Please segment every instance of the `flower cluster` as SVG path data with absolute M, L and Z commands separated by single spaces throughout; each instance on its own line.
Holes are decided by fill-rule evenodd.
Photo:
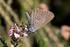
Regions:
M 28 30 L 27 26 L 21 26 L 23 25 L 17 26 L 19 25 L 15 24 L 13 25 L 12 25 L 8 33 L 9 36 L 11 37 L 20 38 L 18 37 L 28 36 L 27 32 Z

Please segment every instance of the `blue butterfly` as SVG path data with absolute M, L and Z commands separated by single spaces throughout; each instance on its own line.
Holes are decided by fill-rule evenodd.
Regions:
M 28 27 L 29 31 L 34 32 L 39 29 L 43 27 L 48 23 L 54 18 L 54 14 L 50 11 L 44 12 L 41 11 L 36 9 L 37 10 L 33 10 L 30 15 L 27 11 L 26 13 L 29 23 L 29 29 Z

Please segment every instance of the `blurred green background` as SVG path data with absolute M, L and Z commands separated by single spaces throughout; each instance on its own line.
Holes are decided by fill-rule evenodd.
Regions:
M 22 41 L 18 42 L 20 44 L 16 47 L 59 47 L 59 45 L 63 45 L 61 47 L 63 46 L 64 47 L 64 46 L 66 47 L 68 46 L 66 46 L 65 45 L 66 43 L 67 42 L 62 43 L 60 40 L 62 39 L 57 36 L 59 36 L 60 28 L 62 25 L 70 25 L 70 7 L 69 3 L 70 5 L 70 0 L 0 0 L 0 35 L 2 39 L 4 42 L 3 44 L 0 40 L 0 47 L 4 47 L 2 46 L 7 45 L 9 47 L 11 47 L 11 40 L 8 36 L 8 31 L 11 25 L 14 23 L 22 24 L 22 21 L 24 25 L 29 23 L 28 22 L 28 21 L 26 17 L 25 12 L 28 12 L 32 9 L 36 8 L 39 4 L 43 2 L 49 5 L 50 12 L 51 11 L 54 13 L 55 17 L 48 25 L 43 28 L 42 28 L 37 31 L 33 33 L 30 33 L 27 39 L 26 37 L 24 38 L 19 39 Z M 49 33 L 48 31 L 49 29 Z M 5 43 L 7 44 L 4 44 Z

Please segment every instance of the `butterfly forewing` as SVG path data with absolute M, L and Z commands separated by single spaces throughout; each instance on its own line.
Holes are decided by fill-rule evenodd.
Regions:
M 32 10 L 31 17 L 31 27 L 35 28 L 33 29 L 34 31 L 44 26 L 53 19 L 54 15 L 53 13 L 49 11 L 45 12 L 43 12 L 39 10 L 34 10 L 33 12 Z

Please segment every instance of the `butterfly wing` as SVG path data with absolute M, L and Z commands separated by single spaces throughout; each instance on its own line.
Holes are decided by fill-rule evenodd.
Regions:
M 46 25 L 48 23 L 54 18 L 54 14 L 53 13 L 49 11 L 47 12 L 43 12 L 39 10 L 36 10 L 32 11 L 30 18 L 30 24 L 31 24 L 29 29 L 33 32 L 34 32 L 39 29 Z

